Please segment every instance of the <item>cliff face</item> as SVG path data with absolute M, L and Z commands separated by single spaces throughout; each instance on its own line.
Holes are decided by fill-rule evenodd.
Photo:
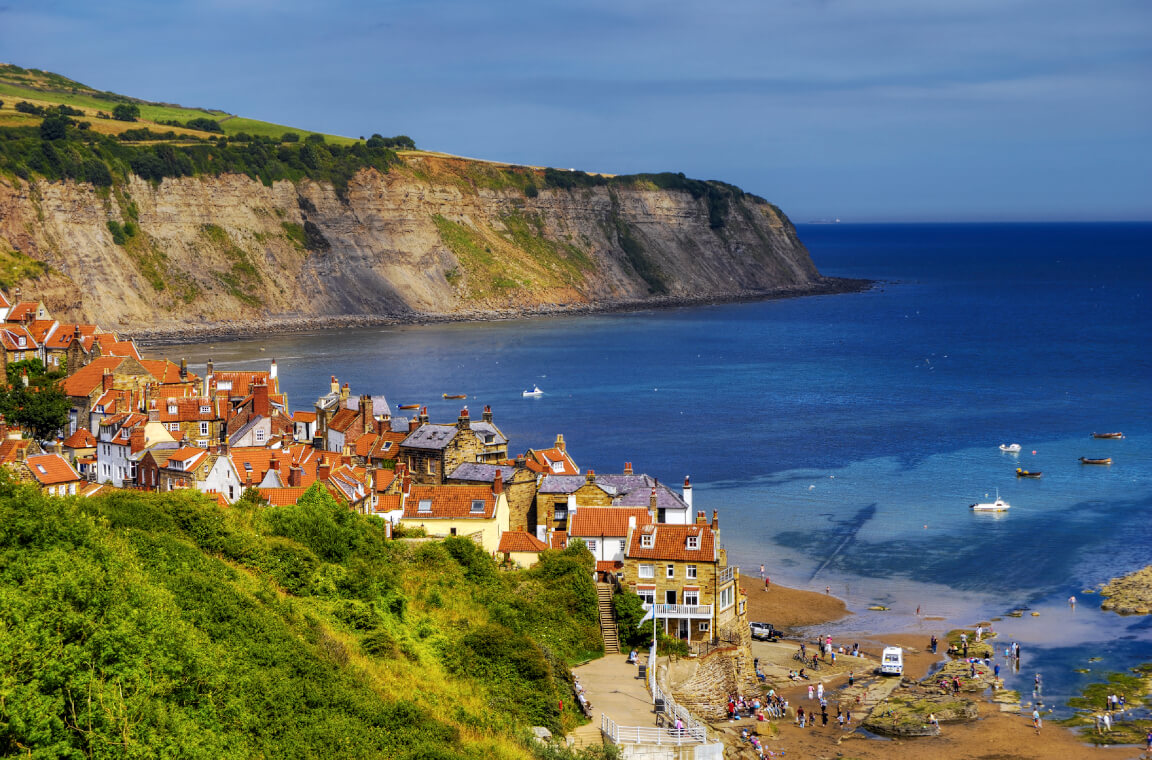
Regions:
M 783 289 L 798 291 L 818 287 L 822 281 L 790 222 L 772 206 L 743 195 L 725 203 L 723 223 L 717 226 L 706 201 L 687 192 L 635 185 L 525 191 L 474 161 L 416 154 L 388 174 L 361 170 L 341 198 L 332 186 L 305 180 L 264 185 L 241 174 L 167 180 L 155 185 L 133 176 L 128 185 L 103 191 L 82 183 L 0 179 L 0 277 L 9 288 L 21 286 L 25 298 L 40 298 L 62 320 L 94 321 L 108 328 L 176 330 L 205 322 L 257 327 L 261 322 L 368 315 L 462 317 L 536 310 L 549 305 L 599 305 L 642 302 L 661 296 L 684 299 L 722 298 Z M 108 222 L 125 229 L 116 240 Z

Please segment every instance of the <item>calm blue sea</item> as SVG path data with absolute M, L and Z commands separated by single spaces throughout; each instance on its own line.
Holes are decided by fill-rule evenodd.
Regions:
M 383 393 L 394 404 L 426 402 L 434 420 L 454 420 L 461 403 L 476 411 L 488 403 L 516 451 L 548 445 L 562 432 L 579 466 L 619 472 L 625 461 L 672 484 L 691 474 L 699 508 L 720 510 L 722 535 L 732 561 L 755 575 L 763 562 L 775 581 L 842 595 L 858 614 L 831 630 L 844 636 L 861 631 L 931 630 L 993 618 L 1022 605 L 1041 614 L 996 622 L 1002 639 L 1022 642 L 1028 692 L 1033 671 L 1044 671 L 1049 703 L 1101 672 L 1152 660 L 1152 620 L 1104 614 L 1086 589 L 1152 561 L 1152 224 L 836 225 L 802 225 L 799 231 L 823 274 L 878 280 L 866 293 L 604 315 L 481 324 L 388 327 L 162 348 L 153 354 L 188 358 L 198 373 L 210 355 L 220 367 L 255 368 L 276 357 L 292 408 L 309 408 L 334 373 L 355 392 Z M 998 492 L 1013 505 L 1009 514 L 973 514 L 967 507 Z M 1111 467 L 1081 466 L 1080 457 L 1112 456 Z M 1016 480 L 1016 466 L 1044 472 L 1040 480 Z M 1124 440 L 1093 440 L 1093 432 L 1124 431 Z M 535 382 L 546 392 L 540 399 L 520 397 Z M 1019 456 L 999 452 L 1001 443 L 1021 443 Z M 467 402 L 443 401 L 441 393 L 467 393 Z M 865 607 L 879 602 L 891 611 L 870 614 Z M 1071 593 L 1080 601 L 1074 612 L 1065 603 Z

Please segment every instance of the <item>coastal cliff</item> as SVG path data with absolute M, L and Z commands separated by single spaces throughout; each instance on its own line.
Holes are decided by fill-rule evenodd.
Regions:
M 239 173 L 147 180 L 130 173 L 123 183 L 104 188 L 70 180 L 0 178 L 0 267 L 4 285 L 44 301 L 59 319 L 99 322 L 102 326 L 144 336 L 200 328 L 239 332 L 342 320 L 484 319 L 531 313 L 837 290 L 837 282 L 820 276 L 789 220 L 775 206 L 728 185 L 698 182 L 675 175 L 640 175 L 626 180 L 553 187 L 557 173 L 412 151 L 387 172 L 363 168 L 342 187 L 308 178 L 264 183 Z

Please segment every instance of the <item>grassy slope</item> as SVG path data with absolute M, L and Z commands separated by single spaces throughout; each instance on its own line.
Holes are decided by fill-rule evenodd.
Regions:
M 103 132 L 115 133 L 126 129 L 152 125 L 161 120 L 174 120 L 185 121 L 195 118 L 209 118 L 220 122 L 225 134 L 232 135 L 240 132 L 278 138 L 286 132 L 296 132 L 303 137 L 308 131 L 283 125 L 235 116 L 222 111 L 185 107 L 173 104 L 154 103 L 112 93 L 105 93 L 56 74 L 34 70 L 21 70 L 9 64 L 0 64 L 0 100 L 4 101 L 3 111 L 0 115 L 0 124 L 25 125 L 24 116 L 13 111 L 13 107 L 19 99 L 45 106 L 64 104 L 83 110 L 94 119 L 98 110 L 109 114 L 117 103 L 135 103 L 140 107 L 141 119 L 136 123 L 104 122 L 105 129 L 99 129 L 99 119 L 93 123 L 93 128 Z M 352 144 L 356 139 L 334 135 L 326 135 L 327 142 L 337 144 Z M 166 131 L 173 128 L 164 125 L 156 125 L 157 131 Z M 188 134 L 203 136 L 211 134 L 189 130 Z M 27 124 L 39 123 L 35 116 Z
M 536 570 L 505 572 L 466 538 L 415 544 L 384 539 L 379 521 L 349 513 L 316 488 L 299 506 L 263 509 L 242 502 L 224 511 L 195 492 L 164 494 L 123 493 L 97 499 L 48 499 L 28 486 L 14 486 L 0 479 L 0 756 L 105 757 L 266 757 L 527 758 L 540 753 L 523 737 L 531 724 L 567 731 L 580 719 L 557 710 L 558 699 L 572 703 L 567 664 L 595 655 L 600 643 L 588 552 L 553 553 Z

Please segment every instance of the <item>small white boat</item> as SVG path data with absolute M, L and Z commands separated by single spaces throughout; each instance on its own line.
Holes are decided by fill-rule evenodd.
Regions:
M 1021 450 L 1021 445 L 1017 443 L 1011 444 L 1002 444 L 998 447 L 1002 452 L 1011 453 L 1019 453 Z
M 1010 505 L 1001 498 L 997 490 L 995 502 L 978 503 L 970 505 L 970 508 L 975 511 L 986 512 L 1002 512 L 1010 509 Z
M 522 392 L 522 397 L 539 397 L 545 394 L 543 392 L 539 387 L 534 385 L 533 391 L 526 390 Z

